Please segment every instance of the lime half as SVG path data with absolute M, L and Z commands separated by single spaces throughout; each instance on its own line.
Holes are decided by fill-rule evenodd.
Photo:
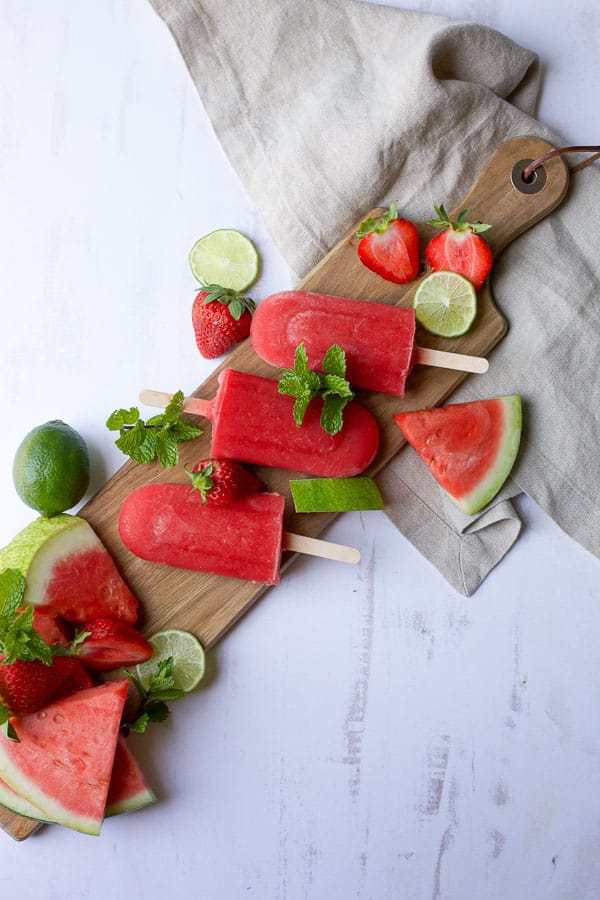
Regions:
M 199 239 L 192 248 L 189 255 L 189 260 L 192 271 L 197 280 L 206 285 L 217 285 L 237 291 L 242 291 L 249 287 L 257 277 L 259 265 L 258 254 L 252 242 L 244 235 L 234 229 L 218 229 Z
M 175 687 L 186 692 L 192 691 L 199 683 L 204 675 L 205 667 L 205 655 L 203 647 L 197 638 L 191 633 L 176 629 L 160 631 L 148 639 L 154 650 L 154 654 L 152 658 L 136 667 L 136 673 L 143 687 L 148 688 L 151 676 L 155 673 L 161 661 L 173 656 L 175 681 Z
M 476 292 L 472 284 L 465 278 L 453 272 L 438 271 L 430 274 L 422 281 L 415 294 L 413 303 L 418 321 L 425 329 L 434 334 L 445 337 L 455 337 L 465 334 L 471 326 L 476 316 L 477 308 Z

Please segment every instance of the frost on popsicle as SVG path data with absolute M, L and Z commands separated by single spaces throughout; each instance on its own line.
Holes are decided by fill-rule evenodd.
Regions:
M 323 401 L 320 423 L 323 430 L 333 436 L 343 429 L 343 412 L 346 405 L 354 396 L 351 386 L 346 377 L 346 357 L 343 348 L 335 344 L 328 349 L 324 357 L 322 366 L 323 374 L 310 370 L 308 363 L 308 358 L 305 346 L 303 342 L 296 347 L 294 368 L 285 370 L 279 382 L 279 393 L 289 396 L 294 398 L 293 414 L 297 427 L 301 426 L 310 402 L 317 397 L 321 397 Z

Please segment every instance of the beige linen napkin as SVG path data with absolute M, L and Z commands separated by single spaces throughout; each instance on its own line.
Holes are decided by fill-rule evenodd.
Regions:
M 482 164 L 502 139 L 521 134 L 552 135 L 532 117 L 539 87 L 537 57 L 491 29 L 424 14 L 347 0 L 150 0 L 173 33 L 222 144 L 271 233 L 298 277 L 309 270 L 366 209 L 394 199 L 408 217 L 428 218 L 434 202 L 445 201 L 451 208 L 466 192 Z M 524 489 L 570 534 L 597 555 L 600 551 L 600 383 L 598 376 L 600 333 L 597 244 L 600 214 L 592 198 L 597 194 L 599 171 L 594 166 L 578 177 L 562 208 L 517 241 L 499 258 L 491 281 L 496 300 L 512 324 L 508 335 L 493 353 L 489 374 L 468 380 L 453 400 L 520 392 L 524 396 L 527 428 L 513 481 L 491 507 L 475 518 L 463 517 L 437 487 L 411 449 L 403 450 L 381 476 L 392 521 L 459 591 L 470 595 L 516 540 L 521 526 L 509 498 Z

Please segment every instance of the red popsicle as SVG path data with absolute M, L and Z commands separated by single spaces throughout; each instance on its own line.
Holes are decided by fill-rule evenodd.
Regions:
M 301 426 L 296 426 L 292 414 L 293 399 L 279 393 L 277 381 L 225 368 L 220 376 L 217 394 L 212 401 L 190 398 L 185 401 L 184 410 L 211 419 L 212 425 L 211 457 L 228 458 L 259 465 L 288 469 L 324 477 L 357 475 L 366 469 L 376 455 L 379 444 L 379 427 L 373 415 L 356 401 L 349 402 L 344 411 L 344 425 L 339 433 L 330 436 L 320 425 L 321 399 L 312 400 Z M 144 390 L 140 395 L 141 402 L 154 406 L 165 406 L 171 395 Z
M 188 485 L 167 483 L 145 485 L 133 491 L 122 504 L 119 521 L 119 532 L 124 545 L 139 558 L 161 564 L 270 584 L 278 584 L 282 548 L 354 563 L 358 562 L 360 555 L 354 549 L 298 535 L 291 535 L 283 532 L 284 498 L 276 493 L 257 493 L 229 505 L 220 507 L 202 503 L 199 493 Z
M 250 336 L 258 356 L 273 366 L 293 367 L 295 348 L 304 342 L 310 368 L 319 369 L 328 348 L 333 344 L 338 344 L 346 351 L 347 377 L 354 386 L 370 390 L 404 396 L 407 379 L 415 362 L 467 371 L 483 372 L 488 369 L 487 361 L 479 358 L 415 347 L 415 309 L 301 291 L 288 291 L 272 295 L 260 303 L 253 317 Z

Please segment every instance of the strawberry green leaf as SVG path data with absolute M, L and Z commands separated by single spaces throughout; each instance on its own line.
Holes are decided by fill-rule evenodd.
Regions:
M 193 488 L 199 491 L 202 503 L 206 502 L 208 492 L 214 487 L 214 482 L 212 476 L 214 473 L 214 467 L 212 463 L 208 463 L 204 468 L 199 471 L 192 471 L 186 465 L 185 471 L 192 483 Z
M 387 229 L 392 221 L 398 219 L 398 209 L 396 203 L 391 203 L 386 212 L 379 216 L 375 217 L 370 217 L 364 220 L 360 225 L 356 233 L 357 238 L 362 238 L 371 233 L 384 233 Z

